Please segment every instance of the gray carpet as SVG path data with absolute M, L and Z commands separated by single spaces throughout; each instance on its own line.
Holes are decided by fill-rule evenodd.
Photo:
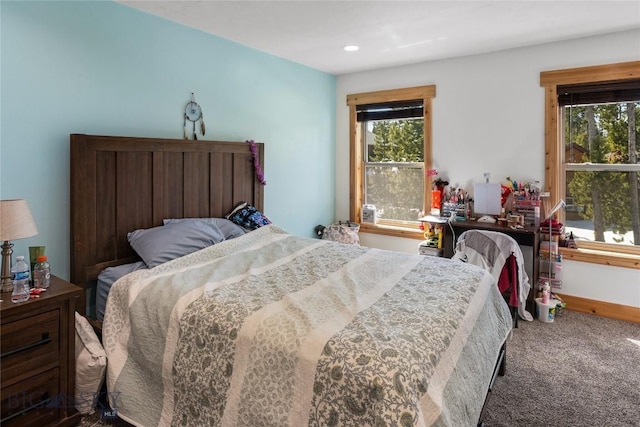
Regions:
M 487 427 L 524 427 L 529 426 L 544 427 L 599 426 L 613 427 L 640 426 L 640 324 L 630 323 L 564 310 L 553 323 L 531 322 L 521 321 L 508 342 L 506 375 L 497 379 L 492 391 L 489 395 L 482 419 Z M 127 424 L 115 422 L 103 423 L 96 414 L 84 418 L 81 427 L 94 427 Z
M 507 345 L 507 374 L 498 378 L 488 398 L 483 417 L 485 424 L 490 427 L 535 426 L 563 426 L 640 426 L 640 324 L 625 322 L 564 310 L 553 323 L 531 322 L 520 321 Z

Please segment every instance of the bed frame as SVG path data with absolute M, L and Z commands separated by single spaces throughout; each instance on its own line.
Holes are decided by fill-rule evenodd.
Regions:
M 105 268 L 140 260 L 127 242 L 127 233 L 133 230 L 161 225 L 164 218 L 210 217 L 224 217 L 238 202 L 247 201 L 263 211 L 263 188 L 256 176 L 249 144 L 245 142 L 199 141 L 75 134 L 70 136 L 70 233 L 71 282 L 83 288 L 85 295 L 77 311 L 90 318 L 95 318 L 95 287 L 98 274 Z M 259 162 L 264 165 L 264 145 L 257 142 Z
M 207 217 L 222 217 L 241 201 L 247 201 L 263 211 L 263 188 L 256 176 L 249 144 L 242 142 L 198 141 L 72 134 L 70 138 L 71 146 L 71 225 L 71 282 L 83 288 L 86 295 L 77 311 L 95 320 L 95 287 L 98 274 L 107 267 L 133 262 L 139 259 L 130 246 L 126 237 L 127 233 L 136 229 L 161 225 L 163 218 Z M 506 358 L 506 342 L 500 351 L 488 390 L 487 398 L 497 375 L 505 374 Z M 264 145 L 257 143 L 260 164 L 264 164 Z M 97 329 L 102 326 L 92 322 Z

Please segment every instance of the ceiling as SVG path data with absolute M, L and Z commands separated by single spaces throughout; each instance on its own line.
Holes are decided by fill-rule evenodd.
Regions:
M 142 0 L 115 0 L 120 3 L 315 69 L 336 75 L 427 61 L 482 53 L 530 45 L 640 28 L 640 0 L 613 1 L 576 0 L 566 1 L 454 1 L 353 0 L 349 1 L 269 1 L 174 0 L 170 1 Z M 354 44 L 361 47 L 357 52 L 345 52 L 341 47 Z

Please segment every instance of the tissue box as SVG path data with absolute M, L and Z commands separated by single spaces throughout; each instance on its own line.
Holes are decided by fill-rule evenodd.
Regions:
M 362 206 L 362 222 L 365 223 L 371 223 L 375 224 L 377 221 L 376 209 L 374 205 L 370 205 L 366 204 Z

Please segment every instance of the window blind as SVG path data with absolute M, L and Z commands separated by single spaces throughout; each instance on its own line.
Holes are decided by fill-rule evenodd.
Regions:
M 398 101 L 381 103 L 356 105 L 357 121 L 360 122 L 376 120 L 404 119 L 409 118 L 416 118 L 423 117 L 424 113 L 424 109 L 423 100 L 411 100 L 407 101 Z
M 586 105 L 603 103 L 640 101 L 640 80 L 626 80 L 622 81 L 614 81 L 599 83 L 567 85 L 559 85 L 557 88 L 559 106 L 576 105 Z

